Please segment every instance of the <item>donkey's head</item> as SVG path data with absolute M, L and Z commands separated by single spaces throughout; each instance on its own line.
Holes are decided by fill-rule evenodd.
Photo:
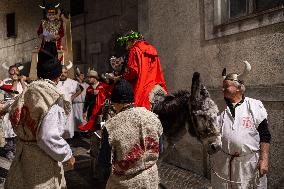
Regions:
M 198 141 L 199 139 L 207 149 L 207 152 L 210 154 L 214 153 L 221 149 L 221 139 L 220 128 L 217 120 L 218 108 L 214 101 L 210 97 L 209 93 L 206 88 L 202 84 L 200 80 L 200 73 L 195 72 L 192 79 L 192 83 L 191 94 L 189 102 L 189 121 L 192 125 L 188 130 L 191 135 L 197 137 Z
M 153 111 L 158 114 L 163 126 L 164 134 L 166 138 L 169 145 L 172 145 L 181 139 L 181 138 L 186 132 L 186 126 L 188 126 L 188 131 L 191 136 L 195 137 L 205 145 L 209 154 L 216 152 L 221 148 L 221 140 L 220 133 L 218 125 L 217 120 L 218 107 L 210 97 L 208 92 L 204 86 L 200 83 L 199 73 L 194 73 L 191 92 L 187 91 L 180 91 L 176 93 L 159 98 L 159 100 L 155 105 Z

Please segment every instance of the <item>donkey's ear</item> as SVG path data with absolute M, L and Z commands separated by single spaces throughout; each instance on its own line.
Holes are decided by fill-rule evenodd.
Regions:
M 200 77 L 200 73 L 198 72 L 194 72 L 192 80 L 191 93 L 191 99 L 189 100 L 194 101 L 192 100 L 196 99 L 200 97 L 201 84 Z

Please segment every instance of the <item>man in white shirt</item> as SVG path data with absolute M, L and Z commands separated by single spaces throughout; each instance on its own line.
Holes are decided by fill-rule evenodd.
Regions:
M 212 156 L 211 162 L 212 170 L 211 180 L 213 189 L 267 189 L 267 180 L 266 175 L 268 171 L 268 165 L 269 149 L 271 137 L 268 127 L 267 117 L 267 113 L 261 101 L 250 98 L 244 96 L 245 89 L 244 82 L 245 75 L 249 72 L 251 68 L 249 63 L 245 61 L 246 68 L 243 74 L 239 74 L 233 73 L 229 74 L 223 73 L 224 80 L 223 83 L 224 97 L 228 107 L 223 111 L 219 117 L 219 120 L 222 133 L 222 150 Z
M 62 74 L 60 78 L 60 80 L 57 85 L 57 88 L 65 95 L 66 99 L 70 101 L 72 103 L 76 97 L 80 95 L 83 89 L 81 85 L 76 81 L 67 77 L 68 74 L 68 70 L 71 69 L 72 65 L 71 62 L 69 65 L 65 66 L 63 66 L 62 70 Z M 67 119 L 68 119 L 66 125 L 64 136 L 65 139 L 73 138 L 75 129 L 77 132 L 78 130 L 79 129 L 75 127 L 75 120 L 73 108 L 72 108 L 71 112 Z

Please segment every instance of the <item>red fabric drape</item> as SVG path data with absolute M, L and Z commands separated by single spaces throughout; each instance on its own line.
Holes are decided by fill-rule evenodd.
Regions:
M 145 41 L 136 41 L 130 49 L 128 61 L 127 70 L 124 74 L 123 77 L 127 80 L 132 83 L 134 91 L 135 99 L 135 105 L 140 106 L 147 108 L 148 110 L 150 109 L 149 94 L 151 92 L 155 85 L 159 84 L 167 93 L 168 91 L 165 82 L 163 74 L 162 69 L 156 48 Z

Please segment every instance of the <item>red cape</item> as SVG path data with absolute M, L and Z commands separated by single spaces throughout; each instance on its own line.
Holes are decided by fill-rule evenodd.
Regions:
M 89 119 L 89 120 L 86 124 L 82 125 L 79 126 L 79 129 L 83 131 L 91 130 L 95 130 L 97 128 L 94 128 L 96 122 L 97 114 L 100 112 L 104 102 L 109 96 L 111 96 L 112 91 L 113 87 L 113 86 L 108 84 L 102 83 L 100 83 L 96 88 L 95 90 L 99 90 L 99 91 L 96 97 L 96 101 L 93 109 L 92 114 Z
M 127 80 L 132 83 L 134 90 L 134 98 L 136 106 L 141 106 L 147 108 L 148 110 L 150 109 L 149 94 L 151 92 L 155 85 L 159 84 L 167 93 L 168 91 L 165 82 L 163 74 L 162 69 L 156 48 L 147 42 L 145 41 L 136 41 L 130 49 L 128 61 L 127 70 L 124 74 L 123 77 Z

